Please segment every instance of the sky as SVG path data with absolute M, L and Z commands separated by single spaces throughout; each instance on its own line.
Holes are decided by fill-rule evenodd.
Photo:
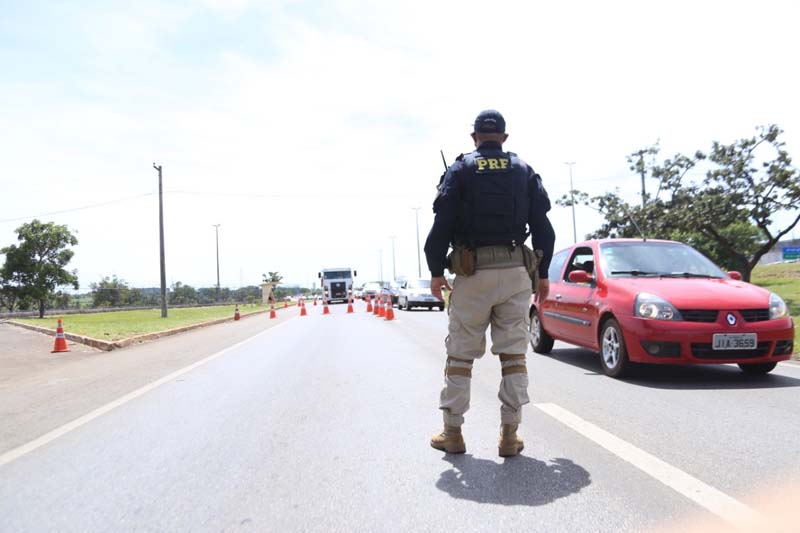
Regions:
M 470 127 L 479 110 L 497 108 L 507 118 L 507 146 L 537 170 L 553 200 L 569 192 L 570 166 L 575 188 L 596 195 L 617 189 L 630 202 L 638 202 L 642 182 L 627 168 L 626 155 L 659 141 L 663 157 L 709 148 L 713 140 L 729 143 L 754 134 L 758 125 L 781 125 L 789 152 L 800 158 L 800 107 L 797 102 L 800 6 L 792 1 L 546 2 L 437 2 L 185 0 L 121 2 L 0 0 L 0 247 L 16 242 L 16 228 L 34 218 L 66 225 L 80 240 L 69 268 L 77 269 L 82 292 L 105 276 L 116 276 L 139 288 L 159 286 L 158 175 L 152 164 L 162 165 L 167 282 L 207 287 L 216 285 L 215 224 L 219 224 L 220 284 L 231 287 L 260 284 L 262 272 L 279 271 L 285 282 L 311 286 L 322 268 L 352 267 L 359 282 L 418 274 L 417 221 L 421 248 L 433 220 L 431 205 L 442 170 L 441 149 L 449 162 L 472 149 Z M 572 210 L 554 205 L 550 213 L 559 249 L 573 242 Z M 590 208 L 578 206 L 575 229 L 580 240 L 603 222 Z M 421 251 L 421 276 L 429 276 Z

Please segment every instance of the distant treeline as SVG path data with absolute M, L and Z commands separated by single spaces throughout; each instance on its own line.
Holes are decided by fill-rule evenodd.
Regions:
M 159 287 L 139 288 L 130 286 L 126 281 L 113 276 L 103 278 L 100 282 L 90 284 L 90 292 L 79 294 L 71 294 L 61 291 L 56 292 L 46 300 L 46 309 L 82 309 L 105 308 L 146 307 L 160 307 L 160 291 Z M 235 289 L 210 287 L 196 288 L 177 281 L 167 291 L 168 305 L 202 305 L 220 303 L 243 303 L 248 304 L 262 302 L 261 286 L 247 286 Z M 5 311 L 10 312 L 35 310 L 38 306 L 38 302 L 30 297 L 3 301 Z M 273 296 L 279 300 L 285 297 L 300 294 L 306 295 L 311 292 L 308 288 L 286 287 L 277 287 L 273 289 Z

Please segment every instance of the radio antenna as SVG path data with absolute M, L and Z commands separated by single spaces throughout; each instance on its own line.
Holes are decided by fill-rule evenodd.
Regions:
M 638 231 L 644 242 L 647 240 L 645 235 L 633 217 L 628 210 L 626 210 L 623 206 L 623 209 L 628 217 L 635 227 L 637 231 Z

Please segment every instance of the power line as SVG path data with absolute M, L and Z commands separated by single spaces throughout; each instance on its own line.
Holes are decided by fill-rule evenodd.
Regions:
M 328 192 L 312 193 L 305 192 L 295 193 L 262 193 L 240 192 L 208 191 L 174 190 L 168 190 L 163 193 L 169 195 L 175 194 L 205 196 L 257 198 L 293 198 L 297 199 L 308 198 L 358 198 L 371 197 L 373 194 Z M 0 220 L 0 224 L 22 221 L 48 216 L 63 214 L 102 207 L 118 203 L 154 196 L 155 191 L 142 194 L 114 199 L 92 204 L 49 212 Z M 614 175 L 605 177 L 575 180 L 575 184 L 604 181 L 609 182 L 627 180 L 631 179 L 631 175 Z M 394 192 L 383 194 L 382 198 L 418 198 L 423 192 L 400 194 Z M 552 190 L 562 190 L 546 179 L 545 186 Z M 691 178 L 698 177 L 689 174 L 685 177 Z
M 328 192 L 311 193 L 307 192 L 293 193 L 271 193 L 267 194 L 263 193 L 237 192 L 203 191 L 175 190 L 168 190 L 164 194 L 179 194 L 205 196 L 236 197 L 257 198 L 318 198 L 325 199 L 333 197 L 340 198 L 369 198 L 375 195 L 372 193 L 350 193 Z M 410 193 L 403 194 L 393 193 L 381 194 L 381 198 L 395 198 L 412 197 L 416 194 Z
M 113 204 L 154 195 L 155 193 L 151 192 L 133 196 L 110 200 L 94 204 L 91 204 L 79 207 L 27 216 L 0 220 L 0 223 L 4 223 L 13 222 L 54 215 L 67 213 L 100 207 Z
M 332 196 L 343 197 L 361 197 L 369 195 L 349 194 L 305 193 L 285 194 L 241 193 L 202 191 L 171 190 L 173 191 L 164 191 L 164 194 L 178 194 L 211 196 L 262 198 L 309 198 L 313 197 L 328 198 Z M 156 195 L 155 191 L 137 195 L 113 199 L 88 205 L 31 215 L 6 219 L 0 219 L 0 224 L 28 220 L 36 218 L 69 213 L 84 210 L 102 207 L 114 204 L 142 198 Z M 393 198 L 405 195 L 386 195 Z

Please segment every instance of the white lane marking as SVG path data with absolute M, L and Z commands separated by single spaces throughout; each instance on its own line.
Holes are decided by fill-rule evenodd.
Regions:
M 141 387 L 76 419 L 41 436 L 29 442 L 0 455 L 0 467 L 5 465 L 33 451 L 111 411 L 151 391 L 156 388 L 177 378 L 243 345 L 288 323 L 288 320 L 258 333 L 190 365 L 173 372 L 159 379 Z
M 753 509 L 700 480 L 608 432 L 553 403 L 539 403 L 534 406 L 624 460 L 736 527 L 748 526 L 759 522 L 765 518 Z

